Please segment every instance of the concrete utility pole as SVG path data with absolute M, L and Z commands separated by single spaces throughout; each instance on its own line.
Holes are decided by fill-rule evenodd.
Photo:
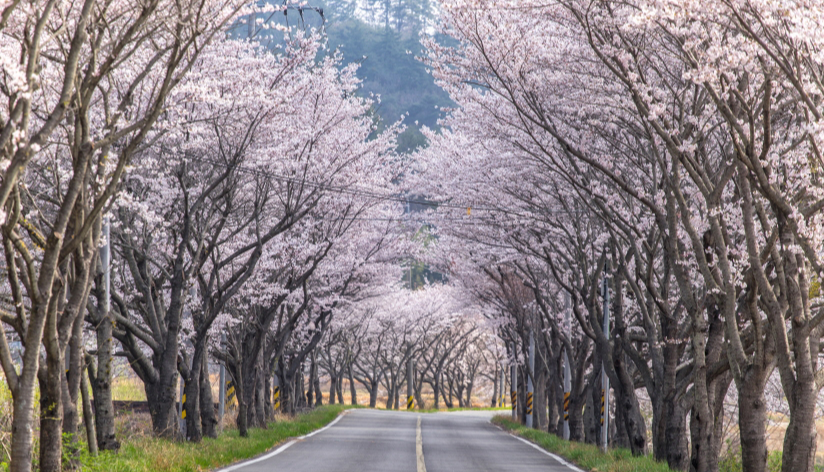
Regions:
M 500 382 L 500 407 L 504 407 L 505 405 L 505 377 L 506 379 L 505 373 L 505 369 L 502 363 Z
M 103 230 L 106 243 L 101 250 L 101 257 L 103 265 L 104 277 L 104 320 L 111 322 L 110 317 L 110 280 L 111 252 L 110 229 L 110 221 L 107 216 L 104 220 L 104 226 Z
M 533 383 L 534 369 L 534 348 L 535 350 L 534 341 L 534 333 L 530 329 L 529 349 L 528 353 L 529 357 L 528 361 L 527 386 L 526 411 L 526 427 L 533 428 L 533 399 L 534 387 Z
M 221 362 L 219 372 L 219 397 L 218 420 L 218 428 L 222 433 L 223 425 L 223 419 L 225 412 L 226 395 L 225 364 Z M 227 342 L 226 334 L 224 332 L 221 336 L 221 348 L 224 350 Z
M 511 368 L 510 383 L 512 416 L 512 420 L 516 421 L 518 420 L 517 415 L 517 362 L 513 361 Z M 514 358 L 517 359 L 515 351 L 515 345 L 513 342 L 512 347 L 512 353 Z
M 601 408 L 601 447 L 604 452 L 608 447 L 609 415 L 609 394 L 610 384 L 605 367 L 605 361 L 602 361 L 602 368 L 601 373 L 602 385 Z M 602 292 L 603 298 L 603 310 L 604 314 L 603 325 L 603 331 L 606 338 L 609 339 L 609 303 L 610 297 L 608 281 L 610 266 L 608 258 L 605 262 Z
M 563 436 L 565 440 L 570 440 L 569 411 L 569 407 L 571 391 L 571 369 L 568 350 L 565 348 L 563 353 L 564 357 L 564 390 L 563 413 L 564 417 Z M 565 324 L 566 330 L 571 339 L 570 311 L 572 311 L 568 292 L 565 296 L 565 305 L 567 309 L 565 315 Z
M 412 356 L 410 356 L 408 360 L 407 371 L 407 410 L 414 410 L 414 383 L 413 372 L 414 365 Z

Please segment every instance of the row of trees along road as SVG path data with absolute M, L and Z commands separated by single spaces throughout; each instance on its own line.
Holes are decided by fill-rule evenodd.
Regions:
M 404 382 L 405 356 L 419 356 L 416 382 L 437 385 L 447 402 L 470 397 L 489 340 L 455 308 L 437 307 L 438 291 L 425 291 L 426 323 L 416 324 L 412 308 L 402 320 L 366 302 L 397 288 L 402 276 L 397 254 L 409 254 L 400 202 L 392 197 L 402 161 L 394 152 L 400 125 L 376 125 L 370 100 L 359 97 L 357 65 L 343 65 L 341 55 L 312 33 L 293 30 L 282 45 L 270 50 L 248 40 L 233 40 L 225 31 L 243 26 L 252 10 L 232 0 L 44 2 L 10 1 L 0 5 L 0 88 L 7 104 L 0 112 L 0 146 L 3 261 L 0 364 L 13 397 L 10 471 L 31 471 L 34 439 L 39 418 L 39 470 L 52 471 L 77 467 L 79 402 L 90 379 L 95 412 L 84 400 L 83 417 L 91 449 L 118 449 L 111 392 L 113 359 L 123 356 L 143 383 L 155 435 L 170 438 L 181 435 L 176 407 L 180 379 L 185 387 L 186 436 L 191 441 L 218 434 L 208 367 L 210 360 L 225 365 L 237 390 L 240 435 L 272 418 L 271 390 L 274 373 L 284 393 L 287 412 L 305 402 L 304 369 L 310 364 L 310 392 L 317 392 L 317 371 L 387 385 L 395 399 Z M 257 8 L 257 19 L 280 11 L 266 4 Z M 378 359 L 379 368 L 370 370 L 368 356 Z M 35 411 L 36 389 L 40 394 L 39 415 Z M 108 247 L 111 256 L 103 260 L 101 247 Z
M 408 185 L 442 202 L 432 219 L 439 228 L 441 269 L 487 304 L 513 359 L 524 359 L 529 331 L 536 333 L 535 401 L 538 427 L 559 432 L 563 398 L 560 371 L 564 350 L 572 361 L 571 436 L 580 440 L 598 437 L 599 421 L 580 413 L 597 411 L 600 367 L 603 363 L 614 391 L 616 425 L 611 441 L 644 455 L 648 438 L 639 409 L 639 388 L 652 404 L 651 453 L 677 470 L 718 471 L 724 398 L 734 388 L 743 471 L 766 471 L 768 407 L 772 401 L 787 402 L 789 416 L 783 444 L 782 471 L 813 471 L 816 454 L 816 403 L 824 378 L 820 360 L 822 324 L 821 294 L 824 192 L 822 185 L 822 36 L 824 11 L 819 4 L 760 1 L 562 0 L 558 2 L 452 2 L 444 6 L 443 31 L 460 42 L 451 48 L 430 40 L 425 60 L 458 107 L 445 121 L 442 134 L 429 132 L 430 147 L 418 154 L 418 168 Z M 600 327 L 603 314 L 601 283 L 608 280 L 613 329 L 608 335 Z M 772 375 L 780 379 L 784 399 L 765 396 L 765 384 Z

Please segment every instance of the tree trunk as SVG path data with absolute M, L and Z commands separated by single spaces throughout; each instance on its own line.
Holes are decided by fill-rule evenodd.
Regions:
M 323 397 L 320 382 L 319 374 L 316 369 L 315 381 L 314 379 L 315 385 L 315 406 L 323 406 Z
M 156 436 L 170 439 L 174 438 L 178 429 L 176 407 L 177 401 L 176 397 L 178 382 L 178 374 L 176 364 L 176 358 L 170 359 L 168 354 L 173 352 L 177 355 L 176 341 L 169 340 L 169 344 L 174 343 L 174 348 L 164 350 L 167 354 L 160 359 L 158 382 L 150 383 L 143 379 L 152 422 L 153 431 Z M 170 337 L 176 338 L 176 334 L 169 333 Z M 98 438 L 102 435 L 98 429 Z M 94 405 L 97 409 L 97 400 Z
M 706 359 L 708 326 L 702 313 L 693 314 L 693 334 L 692 339 L 694 359 L 693 376 L 693 394 L 694 398 L 691 413 L 690 426 L 692 451 L 691 452 L 691 471 L 700 472 L 713 472 L 711 465 L 711 453 L 713 438 L 713 429 L 714 420 L 710 409 L 711 395 L 707 380 L 707 364 Z
M 586 390 L 586 404 L 584 414 L 584 439 L 587 444 L 598 444 L 600 437 L 600 385 L 594 386 L 591 383 Z M 597 379 L 598 375 L 590 375 Z M 594 369 L 593 372 L 599 371 Z
M 83 421 L 85 426 L 87 443 L 88 449 L 90 456 L 94 457 L 98 455 L 98 447 L 94 421 L 94 415 L 92 410 L 91 401 L 88 389 L 89 387 L 85 368 L 81 372 L 81 383 L 80 388 L 83 410 Z
M 466 391 L 466 405 L 468 408 L 472 408 L 472 394 L 474 386 L 474 382 L 470 382 L 467 386 Z
M 104 317 L 102 313 L 95 327 L 97 349 L 96 362 L 90 362 L 88 371 L 92 389 L 94 405 L 95 421 L 98 448 L 102 451 L 119 449 L 120 445 L 116 438 L 112 386 L 112 369 L 113 355 L 112 322 L 110 317 Z M 102 294 L 98 298 L 98 304 L 102 304 Z
M 258 368 L 255 383 L 255 411 L 254 426 L 261 428 L 267 428 L 265 413 L 265 403 L 266 395 L 264 385 L 265 369 Z
M 394 392 L 392 388 L 391 387 L 387 389 L 387 398 L 385 406 L 385 409 L 389 410 L 391 409 L 394 402 Z
M 742 459 L 742 470 L 749 472 L 766 472 L 768 452 L 766 441 L 767 437 L 766 426 L 768 420 L 767 415 L 766 400 L 764 392 L 767 376 L 759 375 L 753 365 L 742 379 L 738 388 L 738 400 L 739 412 L 738 417 Z
M 295 394 L 296 402 L 296 407 L 302 408 L 306 407 L 307 392 L 305 386 L 305 374 L 304 367 L 305 366 L 301 365 L 297 372 L 297 375 L 295 380 L 296 396 Z
M 681 399 L 674 398 L 665 402 L 666 417 L 664 423 L 664 447 L 665 455 L 668 465 L 674 470 L 680 470 L 685 471 L 689 469 L 689 450 L 687 438 L 686 424 L 687 410 L 682 404 Z
M 57 346 L 46 349 L 46 361 L 40 374 L 40 405 L 41 409 L 40 426 L 40 439 L 39 470 L 45 472 L 59 472 L 62 468 L 62 434 L 63 412 L 62 383 L 65 366 Z M 51 349 L 57 350 L 55 354 Z
M 641 456 L 646 454 L 646 444 L 647 440 L 646 429 L 646 424 L 640 409 L 632 378 L 627 370 L 629 366 L 624 357 L 623 351 L 619 349 L 614 358 L 615 369 L 619 380 L 616 391 L 616 410 L 621 409 L 622 422 L 616 422 L 617 428 L 625 430 L 618 434 L 625 437 L 629 448 L 634 456 Z
M 248 437 L 248 407 L 246 403 L 242 401 L 238 401 L 238 408 L 237 425 L 240 437 Z M 240 399 L 239 394 L 236 398 Z
M 209 375 L 208 362 L 202 362 L 202 370 L 200 378 L 200 396 L 201 406 L 200 410 L 201 416 L 201 424 L 203 436 L 211 438 L 217 438 L 218 434 L 217 429 L 217 417 L 214 406 L 211 383 Z
M 355 383 L 351 363 L 348 368 L 348 378 L 350 389 L 350 405 L 357 405 L 358 403 Z
M 571 395 L 570 399 L 569 416 L 570 440 L 573 441 L 585 441 L 587 436 L 585 427 L 584 408 L 586 407 L 590 407 L 590 396 L 588 390 L 585 388 L 581 395 Z
M 269 366 L 265 370 L 266 374 L 264 377 L 264 393 L 265 399 L 264 403 L 265 407 L 265 420 L 267 424 L 275 420 L 273 398 L 273 371 Z
M 308 386 L 307 396 L 306 397 L 307 401 L 307 405 L 310 407 L 314 405 L 316 396 L 315 389 L 315 381 L 316 367 L 317 369 L 314 353 L 311 358 L 309 371 Z
M 77 317 L 72 328 L 72 332 L 67 349 L 68 363 L 67 375 L 62 377 L 62 397 L 66 400 L 63 405 L 63 435 L 68 447 L 67 455 L 70 459 L 68 466 L 74 470 L 79 466 L 78 457 L 79 452 L 78 441 L 79 412 L 78 404 L 84 361 L 82 351 L 82 337 L 83 319 Z
M 533 399 L 534 411 L 534 428 L 543 431 L 547 431 L 547 412 L 546 408 L 547 402 L 547 392 L 546 388 L 547 380 L 547 371 L 545 363 L 542 359 L 547 359 L 547 353 L 536 352 L 536 359 L 534 367 L 534 395 Z M 541 342 L 537 342 L 536 351 L 541 348 Z
M 336 403 L 336 397 L 337 381 L 337 377 L 333 375 L 332 375 L 330 379 L 329 403 L 331 405 L 337 404 Z
M 188 377 L 184 379 L 184 389 L 185 401 L 183 405 L 183 413 L 186 426 L 186 439 L 191 442 L 198 443 L 202 441 L 203 433 L 201 423 L 201 404 L 200 400 L 201 382 L 205 353 L 205 338 L 202 342 L 196 343 L 192 359 L 192 364 L 187 372 Z
M 371 408 L 375 408 L 377 403 L 378 396 L 379 390 L 379 386 L 377 380 L 373 380 L 375 381 L 370 381 L 370 389 L 369 393 L 370 397 L 369 404 Z

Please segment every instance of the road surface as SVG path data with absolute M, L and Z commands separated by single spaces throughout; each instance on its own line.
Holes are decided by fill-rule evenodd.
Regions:
M 257 459 L 222 469 L 225 472 L 469 472 L 493 471 L 498 472 L 571 472 L 580 470 L 563 463 L 527 442 L 507 434 L 490 423 L 489 419 L 494 412 L 462 412 L 419 414 L 414 413 L 371 410 L 350 410 L 330 427 L 280 448 Z

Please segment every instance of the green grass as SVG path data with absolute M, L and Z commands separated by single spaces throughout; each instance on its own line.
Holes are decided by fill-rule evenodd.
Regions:
M 268 451 L 278 444 L 289 438 L 303 435 L 324 426 L 336 418 L 346 407 L 339 405 L 319 407 L 307 413 L 298 415 L 295 419 L 271 423 L 268 429 L 250 429 L 248 438 L 240 438 L 236 429 L 227 431 L 217 439 L 205 439 L 199 444 L 176 442 L 156 438 L 146 437 L 133 439 L 123 438 L 120 453 L 103 452 L 97 457 L 85 456 L 81 458 L 83 472 L 151 472 L 185 472 L 206 471 L 242 460 L 252 458 Z
M 741 461 L 741 452 L 739 449 L 736 454 L 729 454 L 719 462 L 719 472 L 743 472 L 743 467 Z M 772 472 L 781 472 L 782 466 L 782 451 L 771 451 L 768 453 L 767 464 L 767 471 Z M 815 472 L 824 472 L 824 467 L 819 463 L 814 466 Z
M 10 447 L 11 433 L 12 403 L 11 394 L 6 383 L 4 375 L 0 374 L 0 471 L 4 470 L 10 459 L 8 453 Z
M 525 427 L 505 416 L 496 416 L 491 420 L 495 424 L 536 444 L 546 450 L 561 456 L 585 470 L 604 472 L 671 472 L 667 464 L 655 462 L 651 456 L 633 457 L 630 451 L 625 449 L 615 449 L 605 453 L 601 452 L 597 446 L 582 443 L 567 441 L 555 435 Z
M 135 377 L 124 376 L 113 378 L 112 387 L 113 400 L 130 401 L 146 401 L 146 396 L 142 381 Z

